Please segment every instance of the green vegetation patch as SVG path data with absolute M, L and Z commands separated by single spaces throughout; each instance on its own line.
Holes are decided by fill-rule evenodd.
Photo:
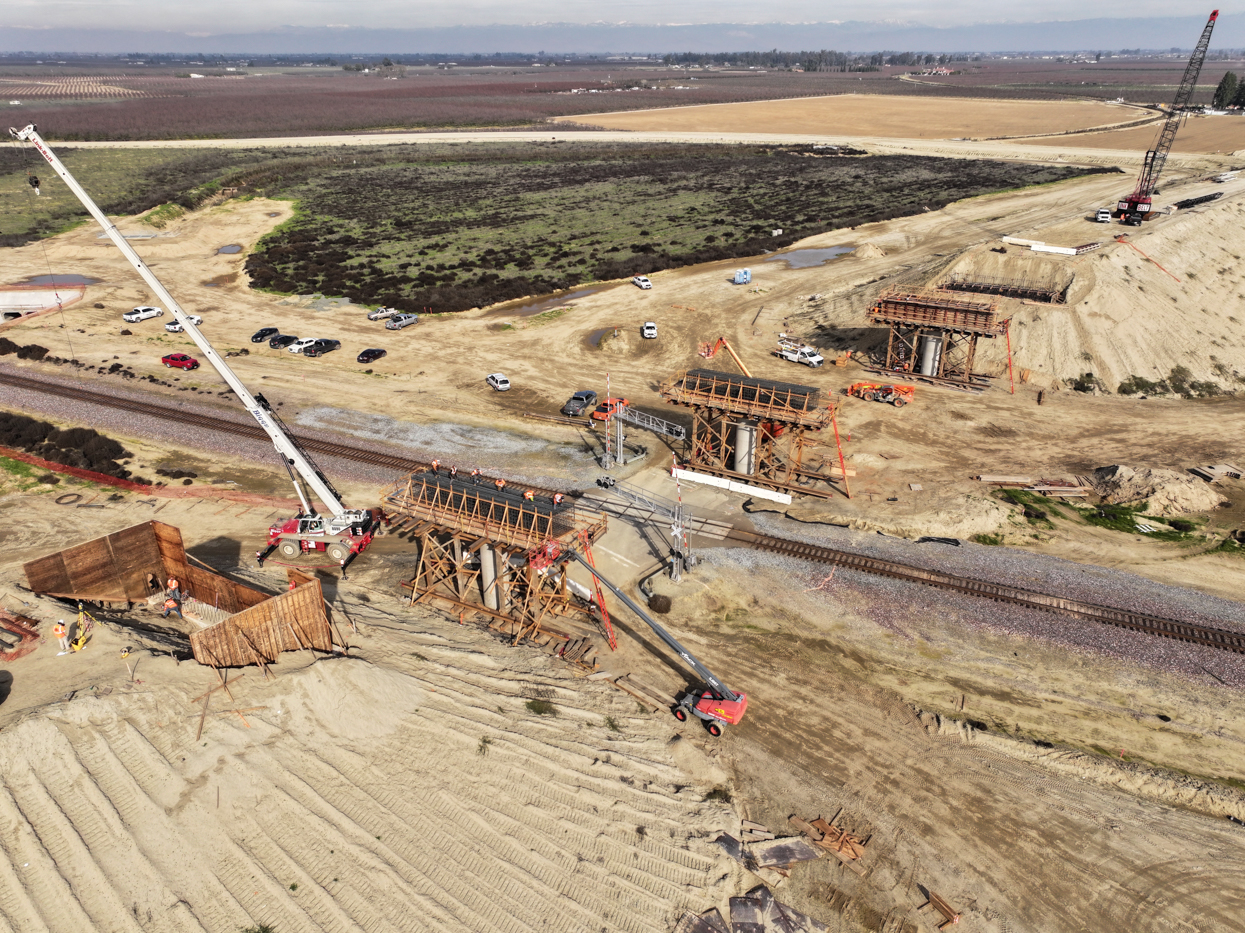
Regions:
M 901 156 L 812 157 L 811 147 L 600 143 L 587 138 L 543 143 L 496 143 L 308 149 L 66 149 L 57 153 L 106 213 L 138 215 L 157 225 L 200 206 L 223 188 L 235 188 L 241 197 L 260 195 L 297 201 L 297 215 L 264 239 L 245 265 L 253 287 L 281 293 L 326 295 L 413 311 L 453 312 L 515 298 L 703 262 L 756 256 L 821 232 L 937 209 L 954 200 L 1097 173 L 1097 169 Z M 19 245 L 81 223 L 87 213 L 35 151 L 14 147 L 0 151 L 0 245 Z M 39 173 L 42 194 L 36 198 L 27 183 L 29 173 Z
M 590 281 L 623 278 L 702 262 L 754 256 L 820 232 L 936 209 L 952 201 L 989 192 L 1076 177 L 1087 172 L 1076 168 L 899 156 L 804 158 L 802 147 L 607 144 L 576 140 L 519 145 L 507 143 L 446 146 L 397 146 L 357 151 L 357 161 L 335 166 L 303 154 L 300 167 L 274 165 L 246 181 L 253 187 L 299 200 L 302 215 L 265 239 L 246 264 L 253 286 L 283 293 L 319 293 L 414 311 L 450 312 L 573 287 Z

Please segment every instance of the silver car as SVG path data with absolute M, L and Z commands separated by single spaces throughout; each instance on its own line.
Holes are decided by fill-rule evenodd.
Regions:
M 387 321 L 385 325 L 386 329 L 395 330 L 399 330 L 413 324 L 417 323 L 419 319 L 418 314 L 402 313 L 392 315 Z

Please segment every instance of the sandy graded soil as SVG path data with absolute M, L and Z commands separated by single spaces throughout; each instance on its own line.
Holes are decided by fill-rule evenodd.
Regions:
M 200 695 L 217 681 L 208 669 L 135 650 L 133 683 L 117 651 L 133 639 L 117 628 L 97 629 L 85 652 L 59 658 L 51 638 L 13 668 L 0 733 L 0 931 L 117 930 L 230 932 L 262 923 L 285 933 L 360 930 L 666 930 L 678 909 L 721 901 L 738 872 L 710 839 L 737 826 L 728 806 L 704 799 L 719 773 L 700 751 L 669 749 L 671 720 L 642 713 L 631 698 L 608 687 L 585 684 L 538 652 L 512 648 L 473 626 L 460 627 L 429 611 L 397 612 L 392 590 L 372 591 L 360 582 L 335 616 L 353 644 L 350 659 L 286 655 L 271 682 L 254 669 L 233 682 L 233 700 L 216 692 L 199 741 Z M 24 540 L 56 525 L 51 504 L 25 510 Z M 144 510 L 128 501 L 81 523 L 98 529 Z M 536 715 L 524 705 L 531 698 L 551 702 L 557 716 Z M 40 600 L 27 611 L 39 618 L 59 610 Z M 221 518 L 218 530 L 242 533 L 244 522 Z M 272 569 L 266 585 L 280 587 L 282 571 Z M 11 582 L 14 565 L 6 558 L 3 577 Z M 195 528 L 172 508 L 175 523 Z M 0 507 L 16 518 L 11 499 Z M 5 604 L 23 609 L 11 593 Z
M 1080 130 L 1134 121 L 1144 115 L 1134 108 L 1112 103 L 935 99 L 847 94 L 827 97 L 695 106 L 559 118 L 558 122 L 575 122 L 612 129 L 643 131 L 716 132 L 803 133 L 927 139 L 938 138 L 1025 136 Z

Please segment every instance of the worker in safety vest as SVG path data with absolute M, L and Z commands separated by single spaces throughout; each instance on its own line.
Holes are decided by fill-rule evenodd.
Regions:
M 68 634 L 68 630 L 62 618 L 53 629 L 53 634 L 58 638 L 60 654 L 68 653 L 70 649 Z
M 170 597 L 165 600 L 162 614 L 162 618 L 167 618 L 170 612 L 176 613 L 179 619 L 184 619 L 180 607 L 179 601 L 176 598 Z
M 560 505 L 564 499 L 564 495 L 560 493 L 555 493 L 552 498 L 553 503 L 555 507 Z
M 504 490 L 507 482 L 503 479 L 500 478 L 495 481 L 495 486 L 499 492 Z
M 480 475 L 480 471 L 479 468 L 474 468 L 471 472 L 471 476 L 473 484 L 476 484 Z
M 439 467 L 440 463 L 439 459 L 433 459 L 431 462 L 431 469 L 434 474 L 439 473 Z
M 449 475 L 452 480 L 456 478 L 457 471 L 457 467 L 452 465 L 449 471 Z
M 523 498 L 528 501 L 534 501 L 535 495 L 534 490 L 528 489 L 523 493 Z

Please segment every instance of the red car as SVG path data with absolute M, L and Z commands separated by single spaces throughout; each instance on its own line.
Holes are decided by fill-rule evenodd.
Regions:
M 591 419 L 599 421 L 606 421 L 616 413 L 619 408 L 629 404 L 628 400 L 621 398 L 611 397 L 603 400 L 591 414 Z
M 166 355 L 162 359 L 163 364 L 167 367 L 177 368 L 188 371 L 199 368 L 200 364 L 196 359 L 185 354 L 178 353 Z

